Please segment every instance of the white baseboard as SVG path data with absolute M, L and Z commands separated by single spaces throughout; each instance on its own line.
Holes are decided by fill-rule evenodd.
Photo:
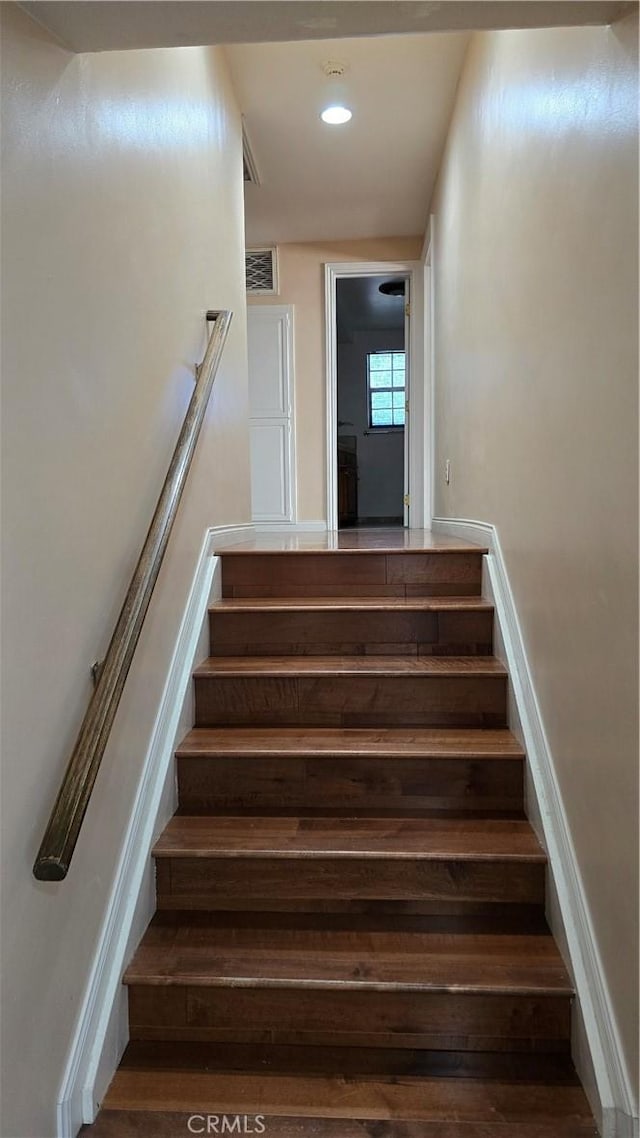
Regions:
M 596 1118 L 600 1113 L 603 1138 L 638 1138 L 638 1119 L 630 1079 L 624 1062 L 622 1047 L 577 860 L 534 685 L 497 530 L 490 524 L 466 519 L 433 518 L 433 531 L 476 543 L 488 547 L 487 568 L 495 603 L 496 617 L 500 630 L 537 803 L 537 810 L 554 880 L 572 972 L 585 1029 L 599 1102 L 591 1102 Z
M 319 520 L 317 521 L 299 522 L 295 523 L 277 522 L 270 523 L 266 522 L 255 522 L 253 527 L 256 534 L 285 533 L 324 532 L 328 529 L 326 521 Z
M 81 1126 L 94 1120 L 100 1100 L 115 1070 L 125 1041 L 121 1018 L 121 982 L 137 909 L 153 903 L 153 889 L 149 879 L 150 852 L 158 828 L 170 776 L 173 754 L 181 733 L 185 702 L 190 700 L 192 670 L 204 626 L 217 559 L 213 554 L 215 547 L 253 535 L 253 526 L 223 526 L 208 530 L 204 538 L 181 623 L 131 815 L 66 1064 L 57 1104 L 57 1138 L 74 1138 Z

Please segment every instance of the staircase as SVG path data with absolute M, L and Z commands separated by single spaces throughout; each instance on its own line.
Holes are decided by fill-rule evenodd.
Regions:
M 191 1133 L 264 1133 L 270 1138 L 586 1138 L 597 1133 L 570 1059 L 571 982 L 544 919 L 545 855 L 523 813 L 523 751 L 507 728 L 507 673 L 492 653 L 493 610 L 480 596 L 482 553 L 477 547 L 425 538 L 423 547 L 406 548 L 380 536 L 353 548 L 285 550 L 233 546 L 222 554 L 222 599 L 210 610 L 211 657 L 195 671 L 195 726 L 177 752 L 179 808 L 155 846 L 158 909 L 126 973 L 131 1040 L 89 1138 L 162 1138 L 189 1133 L 186 1118 L 195 1113 L 218 1120 L 192 1123 Z

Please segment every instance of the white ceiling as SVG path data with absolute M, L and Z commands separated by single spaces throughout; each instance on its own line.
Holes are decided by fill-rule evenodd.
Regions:
M 20 5 L 75 52 L 230 43 L 227 53 L 262 185 L 246 185 L 247 244 L 275 243 L 421 234 L 439 165 L 468 38 L 472 29 L 608 23 L 634 5 L 622 0 L 315 0 L 30 0 Z M 318 119 L 329 88 L 320 65 L 331 58 L 349 64 L 344 79 L 345 95 L 354 115 L 345 127 L 327 127 Z
M 423 234 L 426 214 L 448 127 L 460 71 L 469 36 L 465 32 L 319 41 L 241 45 L 227 48 L 232 75 L 262 185 L 246 184 L 247 244 L 254 244 Z M 318 117 L 333 90 L 322 69 L 323 62 L 336 59 L 348 65 L 342 83 L 344 96 L 354 114 L 350 123 L 340 127 L 327 126 Z
M 433 31 L 610 23 L 633 5 L 627 0 L 428 0 L 99 0 L 25 0 L 20 4 L 75 52 L 229 43 L 240 43 Z

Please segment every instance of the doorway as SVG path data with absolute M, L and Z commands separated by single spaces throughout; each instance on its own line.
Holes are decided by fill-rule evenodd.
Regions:
M 406 277 L 381 275 L 338 279 L 336 289 L 337 377 L 338 432 L 337 437 L 338 497 L 338 528 L 404 525 L 406 384 L 405 311 Z
M 381 526 L 421 528 L 422 520 L 422 444 L 416 452 L 420 478 L 412 475 L 412 449 L 415 442 L 411 428 L 411 413 L 416 397 L 419 403 L 421 373 L 416 358 L 416 331 L 410 318 L 415 272 L 413 263 L 383 263 L 326 265 L 327 397 L 327 512 L 329 529 Z M 412 508 L 412 482 L 419 486 L 419 499 Z

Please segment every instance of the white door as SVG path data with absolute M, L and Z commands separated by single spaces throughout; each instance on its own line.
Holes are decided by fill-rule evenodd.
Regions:
M 256 523 L 295 523 L 295 454 L 293 388 L 293 306 L 258 306 L 247 308 L 248 344 L 252 517 Z

